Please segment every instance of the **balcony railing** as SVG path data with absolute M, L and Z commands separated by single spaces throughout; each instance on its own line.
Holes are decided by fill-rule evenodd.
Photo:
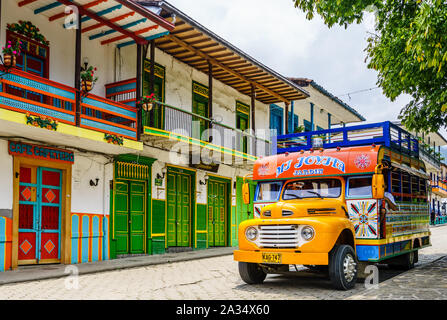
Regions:
M 82 95 L 80 105 L 79 123 L 76 123 L 76 89 L 17 69 L 11 69 L 7 73 L 3 73 L 0 78 L 0 104 L 2 108 L 29 114 L 36 116 L 46 116 L 64 123 L 116 135 L 125 137 L 133 140 L 137 140 L 137 112 L 136 108 L 91 94 Z
M 160 102 L 155 102 L 151 111 L 143 111 L 142 118 L 143 126 L 162 130 L 168 132 L 174 132 L 177 134 L 200 141 L 211 144 L 218 147 L 223 147 L 230 150 L 235 150 L 245 154 L 259 157 L 269 155 L 271 148 L 271 143 L 264 139 L 255 136 L 247 132 L 239 130 L 194 113 Z
M 360 125 L 307 132 L 289 134 L 277 136 L 275 145 L 276 149 L 275 153 L 296 152 L 302 150 L 310 150 L 313 146 L 313 140 L 317 138 L 321 139 L 324 148 L 347 147 L 371 144 L 381 144 L 405 154 L 418 158 L 419 157 L 438 167 L 440 166 L 440 157 L 433 149 L 424 147 L 423 143 L 419 143 L 418 138 L 400 127 L 388 121 L 377 123 Z
M 419 153 L 422 159 L 432 164 L 432 165 L 436 167 L 440 167 L 441 161 L 441 155 L 436 152 L 434 148 L 424 146 L 421 142 L 419 147 L 420 151 Z

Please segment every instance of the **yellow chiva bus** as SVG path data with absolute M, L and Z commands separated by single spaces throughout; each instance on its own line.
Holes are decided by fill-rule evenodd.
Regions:
M 385 263 L 393 267 L 408 269 L 413 268 L 418 259 L 418 250 L 430 245 L 429 210 L 427 195 L 428 176 L 423 162 L 419 158 L 419 147 L 417 139 L 399 127 L 389 122 L 371 124 L 278 136 L 274 145 L 278 146 L 275 155 L 256 160 L 253 171 L 253 180 L 257 182 L 254 198 L 255 218 L 242 222 L 238 230 L 239 248 L 234 253 L 234 259 L 239 262 L 239 272 L 242 279 L 249 284 L 263 283 L 268 273 L 289 272 L 291 265 L 304 265 L 310 268 L 326 270 L 335 288 L 345 290 L 353 288 L 357 279 L 359 267 L 371 263 Z M 244 184 L 243 191 L 244 203 L 250 203 L 249 184 Z

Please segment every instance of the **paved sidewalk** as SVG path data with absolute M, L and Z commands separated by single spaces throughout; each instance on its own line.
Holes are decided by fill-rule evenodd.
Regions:
M 213 248 L 193 251 L 155 255 L 141 256 L 86 263 L 74 265 L 78 268 L 79 275 L 86 274 L 109 271 L 147 266 L 200 259 L 223 256 L 232 254 L 235 248 L 231 247 L 225 247 L 223 248 Z M 0 272 L 0 285 L 4 284 L 47 279 L 64 277 L 68 275 L 66 268 L 70 265 L 57 264 L 52 265 L 30 266 L 22 266 L 17 269 L 12 271 Z
M 367 289 L 346 299 L 351 300 L 447 300 L 447 255 L 429 263 L 427 263 L 399 275 L 380 284 L 378 289 Z

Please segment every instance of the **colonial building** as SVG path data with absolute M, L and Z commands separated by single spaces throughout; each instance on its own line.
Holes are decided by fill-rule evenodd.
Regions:
M 429 195 L 430 211 L 435 216 L 441 215 L 442 209 L 443 198 L 447 198 L 447 185 L 445 184 L 446 170 L 445 160 L 442 155 L 441 151 L 441 147 L 447 145 L 447 141 L 440 132 L 426 133 L 418 133 L 410 132 L 418 138 L 420 148 L 419 152 L 421 159 L 425 162 L 427 171 L 430 175 L 430 190 Z M 396 122 L 400 127 L 401 123 Z
M 326 89 L 311 79 L 303 78 L 288 78 L 294 83 L 301 87 L 309 93 L 309 97 L 296 101 L 292 101 L 290 106 L 285 106 L 288 110 L 287 123 L 285 120 L 283 109 L 279 106 L 275 105 L 271 105 L 270 110 L 270 128 L 278 130 L 279 134 L 296 132 L 297 128 L 301 127 L 301 130 L 308 131 L 316 131 L 325 129 L 329 129 L 334 125 L 344 125 L 350 123 L 365 121 L 366 119 L 353 108 L 339 98 L 335 96 Z
M 149 254 L 237 245 L 237 227 L 240 222 L 253 216 L 252 207 L 243 204 L 240 196 L 244 177 L 250 174 L 254 160 L 271 152 L 270 118 L 272 105 L 294 106 L 298 116 L 303 108 L 296 106 L 298 101 L 309 98 L 308 90 L 273 71 L 207 29 L 165 1 L 87 0 L 10 0 L 1 2 L 0 41 L 2 46 L 14 45 L 20 40 L 21 53 L 14 66 L 2 66 L 0 82 L 0 175 L 4 182 L 0 187 L 0 271 L 26 264 L 61 263 L 82 263 L 139 254 Z M 326 123 L 330 111 L 335 123 L 342 119 L 362 120 L 356 112 L 336 103 L 316 104 L 326 112 L 314 112 L 314 124 Z M 97 80 L 91 89 L 87 81 L 92 70 Z M 141 99 L 154 93 L 154 101 Z

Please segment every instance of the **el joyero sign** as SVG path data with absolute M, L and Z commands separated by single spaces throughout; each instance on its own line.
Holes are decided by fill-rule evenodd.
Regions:
M 9 145 L 8 150 L 11 155 L 27 157 L 36 159 L 53 161 L 69 163 L 74 163 L 74 153 L 70 151 L 42 146 L 19 142 L 9 141 Z

